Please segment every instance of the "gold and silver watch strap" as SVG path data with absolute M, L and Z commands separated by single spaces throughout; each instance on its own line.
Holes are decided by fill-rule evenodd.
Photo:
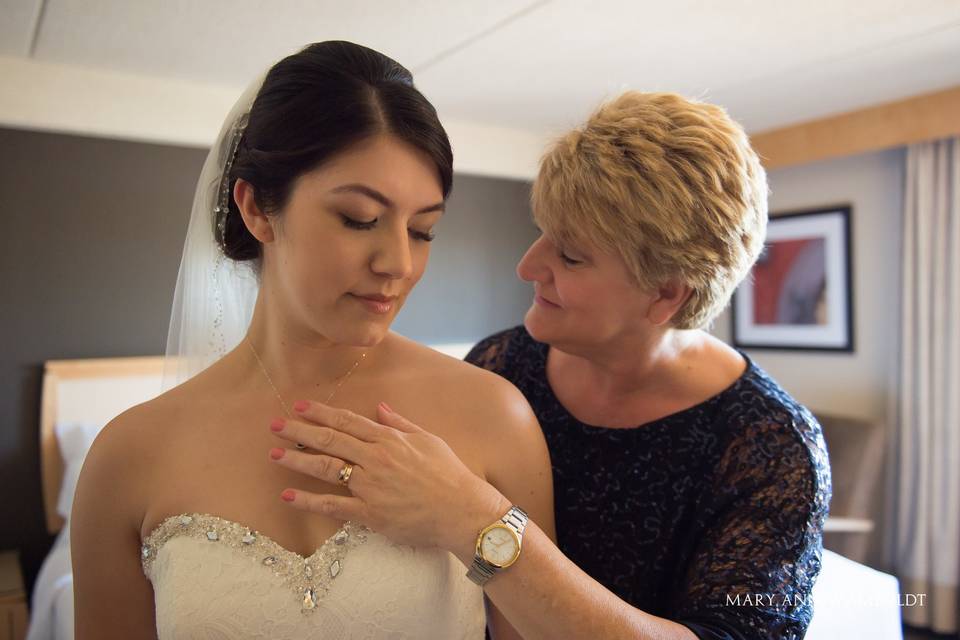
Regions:
M 480 553 L 480 547 L 482 535 L 482 531 L 477 542 L 477 550 L 472 564 L 467 573 L 467 577 L 475 583 L 481 586 L 503 569 L 486 561 Z M 499 520 L 515 532 L 521 541 L 529 516 L 519 507 L 515 505 Z
M 467 577 L 477 585 L 482 586 L 496 573 L 497 569 L 484 561 L 477 555 L 474 560 L 467 573 Z
M 522 536 L 528 520 L 528 515 L 519 506 L 512 506 L 510 510 L 501 518 L 502 522 L 510 527 L 522 538 Z

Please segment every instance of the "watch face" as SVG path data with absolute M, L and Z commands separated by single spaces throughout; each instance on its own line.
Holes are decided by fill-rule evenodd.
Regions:
M 519 546 L 516 534 L 505 525 L 499 525 L 491 528 L 483 534 L 481 542 L 481 553 L 486 561 L 501 567 L 509 566 L 515 560 L 519 553 Z

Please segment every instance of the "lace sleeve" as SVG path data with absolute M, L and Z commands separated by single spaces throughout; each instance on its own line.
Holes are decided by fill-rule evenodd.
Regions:
M 506 330 L 490 336 L 477 343 L 464 358 L 465 361 L 496 373 L 503 374 L 507 363 L 505 356 L 514 330 Z
M 821 432 L 813 416 L 803 409 L 800 416 L 780 413 L 750 426 L 728 446 L 719 466 L 715 494 L 704 519 L 712 523 L 697 548 L 678 589 L 676 620 L 704 638 L 802 638 L 813 614 L 812 587 L 821 565 L 822 529 L 830 496 L 830 474 Z

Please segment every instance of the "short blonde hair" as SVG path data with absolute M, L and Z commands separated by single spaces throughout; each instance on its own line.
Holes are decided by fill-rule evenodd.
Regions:
M 762 249 L 766 229 L 768 189 L 765 172 L 744 131 L 720 106 L 690 100 L 675 94 L 630 91 L 601 106 L 584 125 L 560 137 L 543 156 L 531 196 L 534 217 L 546 235 L 562 245 L 586 241 L 620 255 L 639 286 L 651 290 L 676 277 L 692 288 L 693 294 L 671 319 L 672 325 L 683 330 L 708 326 L 727 304 L 736 286 L 747 274 Z

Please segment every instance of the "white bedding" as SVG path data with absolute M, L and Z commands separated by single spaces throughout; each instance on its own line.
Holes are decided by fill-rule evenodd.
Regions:
M 828 550 L 823 550 L 821 573 L 814 587 L 812 595 L 814 614 L 806 635 L 805 640 L 849 640 L 855 638 L 868 638 L 872 640 L 903 640 L 899 599 L 899 582 L 894 576 L 880 572 Z
M 69 539 L 69 525 L 59 532 L 49 553 L 44 560 L 33 589 L 31 613 L 27 636 L 27 640 L 74 640 L 74 617 L 73 584 Z

